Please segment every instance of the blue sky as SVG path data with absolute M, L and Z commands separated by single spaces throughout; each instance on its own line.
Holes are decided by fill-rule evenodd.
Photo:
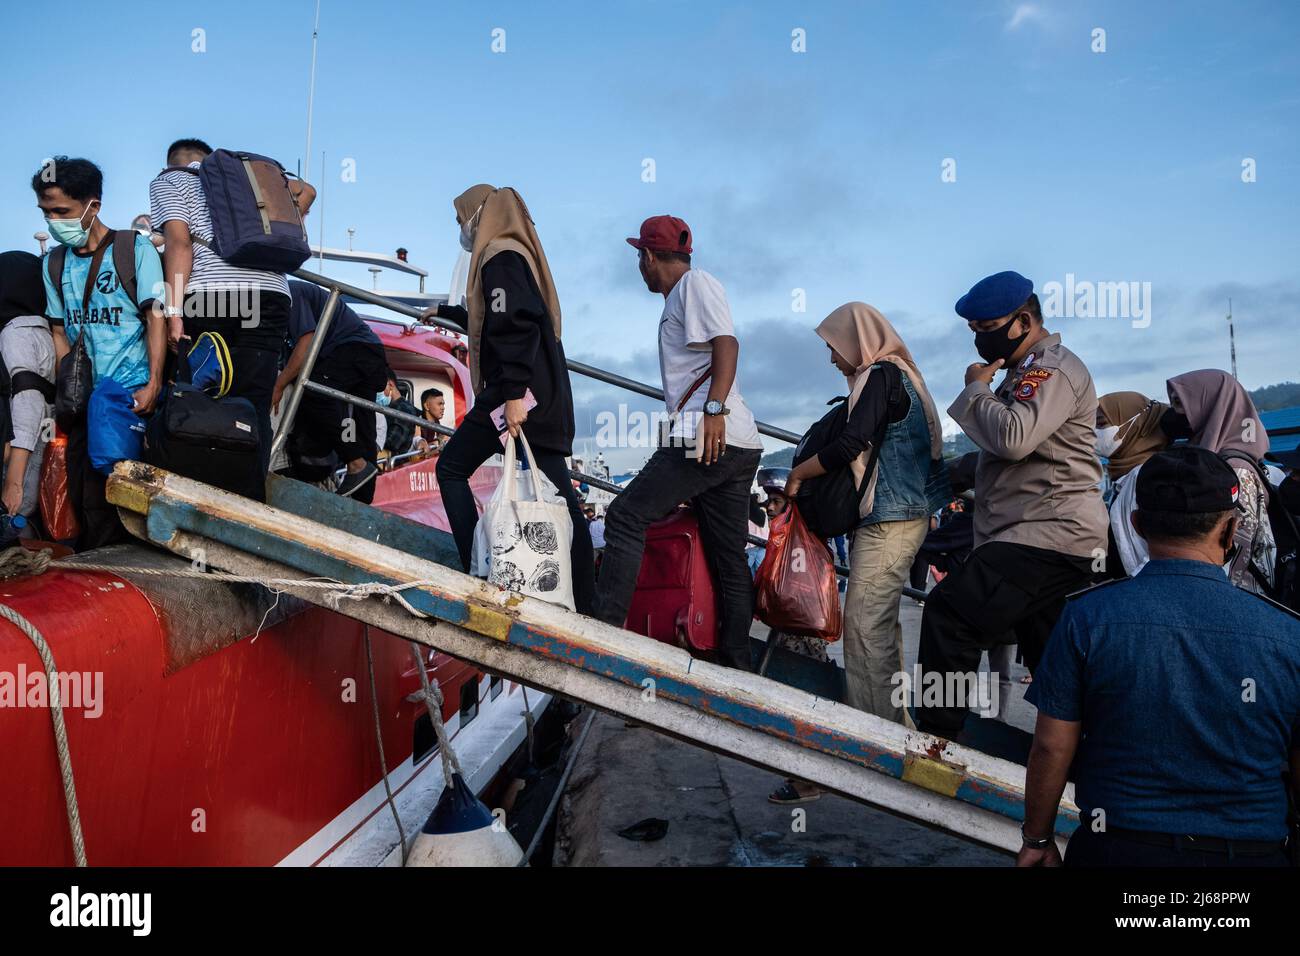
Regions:
M 644 290 L 624 238 L 648 215 L 672 211 L 694 227 L 697 263 L 726 284 L 742 345 L 741 388 L 760 417 L 799 431 L 842 386 L 811 328 L 839 303 L 861 298 L 888 314 L 908 342 L 941 405 L 955 396 L 974 347 L 951 305 L 977 278 L 1013 268 L 1036 281 L 1151 282 L 1151 325 L 1138 329 L 1125 317 L 1049 321 L 1092 368 L 1100 392 L 1128 388 L 1162 396 L 1166 377 L 1193 368 L 1227 365 L 1226 298 L 1233 297 L 1241 380 L 1250 387 L 1298 379 L 1300 154 L 1300 4 L 1059 2 L 775 3 L 770 2 L 436 3 L 323 0 L 311 173 L 323 196 L 309 223 L 313 240 L 341 247 L 354 227 L 357 247 L 388 251 L 403 244 L 441 290 L 459 250 L 450 199 L 476 181 L 516 186 L 530 204 L 560 289 L 568 354 L 656 382 L 655 330 L 661 302 Z M 12 7 L 0 45 L 5 68 L 7 148 L 0 154 L 0 243 L 28 249 L 41 222 L 27 181 L 47 155 L 90 156 L 106 171 L 106 220 L 121 227 L 147 206 L 147 185 L 171 140 L 186 135 L 273 155 L 293 169 L 303 157 L 313 0 L 179 4 L 138 0 L 123 5 L 70 1 L 53 8 Z M 575 378 L 580 434 L 625 396 Z M 337 266 L 334 274 L 368 285 L 366 273 Z M 806 52 L 792 52 L 792 30 L 806 30 Z M 492 52 L 493 29 L 505 30 L 505 53 Z M 1105 29 L 1105 52 L 1092 52 L 1094 28 Z M 941 181 L 944 160 L 955 160 L 956 182 Z M 356 182 L 341 181 L 343 161 L 355 161 Z M 1242 182 L 1244 159 L 1255 161 L 1256 182 Z M 193 30 L 205 30 L 206 52 L 193 52 Z M 806 312 L 793 311 L 794 289 L 804 289 Z M 655 160 L 655 182 L 642 181 L 645 159 Z

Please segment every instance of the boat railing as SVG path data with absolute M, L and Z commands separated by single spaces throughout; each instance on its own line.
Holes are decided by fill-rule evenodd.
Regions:
M 454 434 L 454 429 L 314 382 L 310 378 L 342 296 L 368 303 L 448 331 L 465 334 L 467 330 L 453 321 L 436 317 L 425 319 L 421 310 L 381 295 L 302 268 L 295 273 L 296 277 L 324 288 L 329 294 L 298 379 L 302 387 L 293 389 L 275 435 L 271 455 L 273 462 L 285 447 L 305 389 L 370 410 L 387 417 L 448 436 Z M 648 397 L 663 400 L 663 393 L 660 388 L 580 362 L 567 360 L 569 371 Z M 592 487 L 617 495 L 624 489 L 600 477 L 570 469 L 571 477 Z M 799 443 L 800 435 L 763 422 L 756 422 L 760 434 L 792 444 Z M 1272 436 L 1300 434 L 1300 427 L 1284 427 L 1267 431 Z M 904 587 L 902 594 L 919 599 L 926 597 L 923 590 Z M 751 544 L 766 546 L 764 539 L 751 535 L 747 537 Z M 408 324 L 384 317 L 366 316 L 372 319 L 403 325 Z M 847 567 L 835 565 L 840 577 L 848 574 Z
M 353 404 L 393 419 L 448 436 L 454 434 L 454 429 L 309 380 L 343 295 L 460 334 L 467 334 L 467 330 L 457 323 L 437 317 L 423 318 L 423 311 L 387 297 L 302 268 L 294 274 L 297 278 L 316 284 L 329 292 L 297 381 L 302 387 L 293 388 L 273 441 L 271 460 L 275 461 L 285 447 L 305 390 Z M 586 364 L 568 359 L 567 366 L 570 371 L 647 397 L 663 400 L 663 389 Z M 623 488 L 602 478 L 571 469 L 571 477 L 590 486 L 618 496 Z M 803 436 L 763 422 L 756 422 L 759 433 L 796 445 Z M 908 597 L 924 598 L 924 591 L 903 588 Z M 747 541 L 758 546 L 765 546 L 767 541 L 750 534 Z M 848 567 L 836 565 L 839 576 L 848 576 Z M 395 324 L 408 324 L 387 318 L 366 316 Z

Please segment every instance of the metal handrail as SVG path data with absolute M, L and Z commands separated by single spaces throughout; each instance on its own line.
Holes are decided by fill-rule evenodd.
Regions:
M 465 329 L 455 322 L 435 317 L 423 321 L 421 311 L 391 299 L 305 269 L 299 269 L 294 276 L 328 289 L 330 294 L 320 318 L 312 341 L 273 441 L 271 460 L 284 448 L 303 394 L 307 390 L 366 408 L 380 414 L 446 435 L 454 435 L 454 429 L 309 380 L 342 294 L 464 335 Z M 579 362 L 569 360 L 566 365 L 570 371 L 653 398 L 663 400 L 662 389 Z M 568 474 L 592 487 L 617 495 L 622 493 L 623 488 L 602 478 L 571 469 Z M 756 421 L 759 433 L 796 445 L 803 436 Z M 905 586 L 902 590 L 903 595 L 923 599 L 926 592 Z M 767 547 L 767 540 L 753 535 L 746 535 L 751 544 Z M 835 564 L 836 575 L 847 576 L 848 568 Z M 391 320 L 368 316 L 383 321 Z
M 457 323 L 434 316 L 425 321 L 422 311 L 378 294 L 307 270 L 298 270 L 294 276 L 360 301 L 379 306 L 434 326 L 462 334 L 467 334 L 467 330 Z M 577 361 L 565 360 L 569 371 L 648 397 L 663 401 L 665 395 L 660 388 Z M 757 429 L 761 434 L 796 445 L 803 436 L 763 422 L 756 422 Z M 401 324 L 382 317 L 366 316 L 394 324 Z

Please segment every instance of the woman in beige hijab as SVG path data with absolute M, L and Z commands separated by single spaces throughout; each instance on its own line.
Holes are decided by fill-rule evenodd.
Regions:
M 464 567 L 468 570 L 478 512 L 469 484 L 470 476 L 490 457 L 502 451 L 502 440 L 490 415 L 500 408 L 510 436 L 525 435 L 541 469 L 567 500 L 573 524 L 572 560 L 576 609 L 589 614 L 594 591 L 594 563 L 589 531 L 565 459 L 571 454 L 574 431 L 573 402 L 562 343 L 560 305 L 547 260 L 526 205 L 514 188 L 479 184 L 465 191 L 453 202 L 463 248 L 471 255 L 464 313 L 469 341 L 469 365 L 476 400 L 441 452 L 436 469 L 440 492 Z M 461 310 L 441 306 L 436 313 L 451 318 Z
M 862 493 L 859 509 L 860 522 L 853 535 L 845 613 L 844 648 L 849 703 L 857 708 L 897 722 L 908 722 L 904 708 L 895 702 L 894 675 L 902 669 L 899 597 L 908 580 L 910 568 L 928 530 L 930 516 L 952 499 L 942 455 L 942 434 L 938 413 L 914 358 L 890 322 L 875 307 L 853 301 L 834 310 L 815 330 L 830 350 L 830 361 L 845 377 L 849 390 L 847 424 L 836 440 L 794 468 L 786 490 L 793 497 L 804 482 L 843 467 L 850 468 Z M 867 473 L 874 445 L 879 447 L 874 469 Z

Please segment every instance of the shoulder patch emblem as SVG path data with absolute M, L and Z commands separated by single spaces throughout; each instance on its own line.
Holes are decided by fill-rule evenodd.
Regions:
M 1014 397 L 1021 401 L 1029 401 L 1034 398 L 1040 385 L 1052 376 L 1052 370 L 1037 368 L 1032 368 L 1024 372 L 1014 391 Z

